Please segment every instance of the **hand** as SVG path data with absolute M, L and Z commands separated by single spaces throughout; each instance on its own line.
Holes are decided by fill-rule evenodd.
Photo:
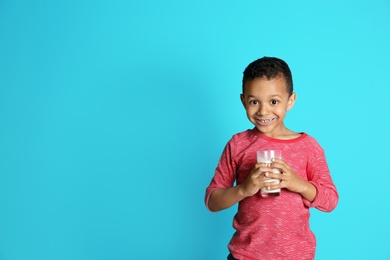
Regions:
M 304 180 L 299 176 L 281 159 L 274 158 L 271 165 L 271 169 L 279 169 L 282 174 L 273 172 L 273 171 L 265 173 L 265 177 L 275 179 L 279 179 L 281 183 L 277 184 L 272 182 L 270 183 L 265 183 L 265 185 L 271 189 L 285 188 L 293 192 L 299 193 L 303 193 L 307 188 L 308 182 Z
M 267 179 L 270 179 L 265 175 L 268 174 L 273 171 L 272 170 L 266 163 L 257 163 L 253 169 L 252 169 L 244 183 L 241 184 L 242 192 L 245 197 L 252 196 L 257 193 L 260 189 L 266 186 L 264 182 L 263 181 Z

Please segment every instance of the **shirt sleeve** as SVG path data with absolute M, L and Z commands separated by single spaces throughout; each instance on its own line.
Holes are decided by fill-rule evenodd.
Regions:
M 311 202 L 305 199 L 303 199 L 304 204 L 308 207 L 313 207 L 325 212 L 329 212 L 333 210 L 337 205 L 339 196 L 335 186 L 332 180 L 326 160 L 325 156 L 324 151 L 320 145 L 315 141 L 310 150 L 309 154 L 307 167 L 308 181 L 316 187 L 317 193 L 315 199 Z
M 233 137 L 225 147 L 221 156 L 213 177 L 209 185 L 206 190 L 205 201 L 206 207 L 210 210 L 208 205 L 210 197 L 213 191 L 220 188 L 228 188 L 233 186 L 236 178 L 236 164 L 233 158 Z

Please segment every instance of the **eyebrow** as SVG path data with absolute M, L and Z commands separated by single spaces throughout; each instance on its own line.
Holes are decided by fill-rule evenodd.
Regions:
M 282 96 L 278 95 L 273 95 L 269 97 L 272 98 L 276 98 L 274 97 L 282 98 Z M 249 94 L 248 98 L 258 98 L 256 96 L 250 95 Z

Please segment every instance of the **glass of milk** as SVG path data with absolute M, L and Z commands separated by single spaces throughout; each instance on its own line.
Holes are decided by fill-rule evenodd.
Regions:
M 260 162 L 264 163 L 271 164 L 273 158 L 277 158 L 282 159 L 282 157 L 281 150 L 258 150 L 257 153 L 257 161 Z M 266 186 L 261 189 L 261 193 L 262 197 L 272 197 L 279 196 L 280 194 L 280 189 L 268 190 Z M 280 179 L 268 179 L 263 181 L 264 182 L 273 182 L 280 183 Z M 273 173 L 277 173 L 279 174 L 281 173 L 279 169 L 273 169 Z

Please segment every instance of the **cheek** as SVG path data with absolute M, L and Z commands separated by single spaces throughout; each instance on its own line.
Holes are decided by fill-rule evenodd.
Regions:
M 288 107 L 282 107 L 278 108 L 277 112 L 279 116 L 283 116 L 284 117 L 288 109 Z
M 248 115 L 251 114 L 255 114 L 257 111 L 257 109 L 253 107 L 248 107 L 246 110 L 246 111 Z
M 250 109 L 246 109 L 246 113 L 248 116 L 252 115 L 252 113 Z
M 248 118 L 248 119 L 252 118 L 252 117 L 255 113 L 253 110 L 253 109 L 248 108 L 250 109 L 246 109 L 246 114 Z

